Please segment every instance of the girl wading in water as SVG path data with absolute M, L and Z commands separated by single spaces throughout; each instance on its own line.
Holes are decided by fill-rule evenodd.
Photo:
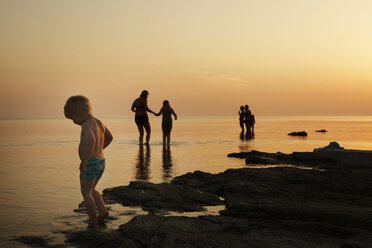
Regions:
M 143 90 L 139 98 L 136 99 L 133 103 L 131 109 L 135 114 L 135 121 L 138 128 L 140 134 L 139 138 L 139 142 L 141 146 L 143 144 L 144 128 L 146 131 L 146 143 L 144 144 L 148 145 L 150 140 L 151 130 L 151 128 L 149 120 L 147 113 L 148 112 L 155 114 L 153 111 L 148 108 L 147 103 L 147 99 L 149 94 L 147 90 Z
M 172 114 L 174 115 L 175 119 L 176 120 L 177 120 L 177 116 L 173 109 L 170 106 L 169 101 L 165 100 L 163 103 L 163 106 L 159 112 L 160 113 L 158 113 L 154 115 L 158 116 L 162 114 L 162 121 L 163 141 L 163 146 L 169 145 L 170 143 L 170 136 L 172 128 Z

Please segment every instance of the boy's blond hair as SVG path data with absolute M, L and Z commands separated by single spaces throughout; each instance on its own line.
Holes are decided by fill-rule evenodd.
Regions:
M 80 95 L 75 95 L 77 96 L 72 96 L 67 100 L 65 105 L 64 108 L 64 113 L 66 118 L 70 118 L 74 113 L 75 112 L 79 110 L 82 111 L 87 111 L 89 114 L 91 111 L 91 105 L 88 98 L 84 96 Z

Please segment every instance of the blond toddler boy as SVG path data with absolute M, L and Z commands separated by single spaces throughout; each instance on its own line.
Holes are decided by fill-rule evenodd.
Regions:
M 88 222 L 90 224 L 102 223 L 109 214 L 104 203 L 101 195 L 95 188 L 103 173 L 105 168 L 105 160 L 103 151 L 111 142 L 113 138 L 111 133 L 102 122 L 94 117 L 91 112 L 91 106 L 89 100 L 85 96 L 77 95 L 69 98 L 66 102 L 64 109 L 65 117 L 72 120 L 76 124 L 81 126 L 81 137 L 78 151 L 81 162 L 79 167 L 80 171 L 80 180 L 81 190 L 89 217 Z M 98 218 L 96 215 L 96 205 L 99 211 Z

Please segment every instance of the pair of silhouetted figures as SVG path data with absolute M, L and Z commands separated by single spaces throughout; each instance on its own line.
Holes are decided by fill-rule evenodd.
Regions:
M 163 106 L 158 113 L 153 112 L 147 105 L 147 101 L 149 94 L 148 90 L 143 90 L 138 98 L 132 103 L 131 109 L 135 114 L 135 122 L 138 128 L 139 132 L 139 144 L 142 145 L 143 143 L 144 129 L 146 132 L 146 143 L 144 144 L 149 144 L 150 141 L 151 127 L 147 112 L 153 113 L 156 117 L 162 115 L 163 146 L 170 145 L 170 139 L 172 127 L 172 114 L 177 121 L 177 116 L 175 112 L 171 107 L 168 100 L 163 100 Z
M 251 112 L 248 105 L 244 105 L 246 106 L 241 106 L 239 112 L 238 111 L 239 117 L 239 123 L 243 133 L 244 133 L 244 130 L 246 127 L 247 135 L 254 135 L 254 131 L 255 117 Z

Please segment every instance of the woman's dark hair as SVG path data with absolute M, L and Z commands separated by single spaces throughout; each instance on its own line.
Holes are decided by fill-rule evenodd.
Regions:
M 149 94 L 147 90 L 143 90 L 141 93 L 140 97 L 144 97 L 148 95 Z

